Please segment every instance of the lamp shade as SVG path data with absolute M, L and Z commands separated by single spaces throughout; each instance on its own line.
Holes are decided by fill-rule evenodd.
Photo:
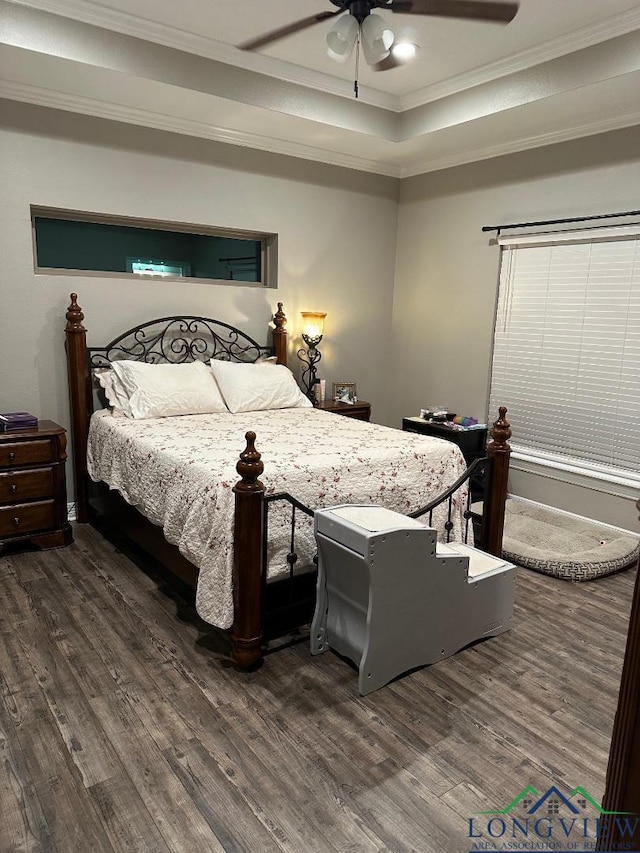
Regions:
M 370 65 L 376 64 L 389 56 L 390 50 L 394 40 L 394 33 L 387 26 L 384 20 L 380 15 L 374 14 L 369 14 L 361 24 L 362 46 L 366 62 Z
M 350 14 L 346 14 L 339 18 L 327 35 L 328 55 L 337 62 L 344 63 L 348 60 L 353 50 L 356 43 L 359 28 L 358 23 L 354 17 Z
M 303 321 L 302 335 L 311 339 L 318 339 L 322 337 L 324 329 L 324 318 L 326 317 L 326 313 L 314 312 L 301 312 Z

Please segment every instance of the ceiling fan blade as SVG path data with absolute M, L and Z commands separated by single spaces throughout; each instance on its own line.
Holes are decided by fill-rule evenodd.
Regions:
M 239 49 L 249 51 L 258 49 L 292 34 L 296 33 L 323 21 L 339 15 L 343 13 L 346 9 L 340 9 L 334 12 L 327 11 L 313 15 L 272 31 L 262 36 L 237 46 Z
M 462 18 L 468 18 L 477 20 L 507 23 L 514 19 L 520 5 L 515 2 L 484 2 L 484 0 L 391 0 L 390 4 L 385 7 L 396 13 Z

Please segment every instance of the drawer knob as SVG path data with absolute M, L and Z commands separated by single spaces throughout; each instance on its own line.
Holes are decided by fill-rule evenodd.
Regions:
M 18 487 L 17 484 L 13 483 L 10 485 L 10 489 L 9 489 L 12 494 L 14 494 L 18 491 Z
M 20 522 L 20 518 L 18 517 L 14 517 L 13 519 L 13 523 L 15 527 L 19 526 Z
M 12 451 L 8 453 L 8 458 L 9 462 L 11 462 L 15 461 L 15 452 Z

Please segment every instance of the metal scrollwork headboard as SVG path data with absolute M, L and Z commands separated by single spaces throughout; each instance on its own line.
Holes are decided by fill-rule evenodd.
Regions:
M 108 367 L 112 361 L 126 359 L 152 363 L 182 363 L 198 360 L 206 362 L 211 358 L 237 362 L 255 362 L 262 356 L 271 355 L 273 350 L 258 343 L 239 329 L 217 320 L 195 316 L 174 316 L 156 319 L 131 329 L 121 335 L 102 348 L 88 348 L 90 368 Z
M 71 411 L 72 449 L 76 495 L 77 517 L 80 522 L 86 522 L 89 516 L 88 493 L 87 446 L 90 420 L 93 409 L 95 384 L 92 380 L 92 368 L 107 367 L 115 360 L 131 359 L 153 363 L 167 362 L 182 363 L 197 360 L 206 361 L 211 358 L 240 362 L 255 362 L 262 355 L 275 354 L 278 364 L 287 365 L 287 319 L 281 302 L 272 318 L 272 347 L 262 346 L 244 332 L 221 321 L 195 316 L 175 316 L 156 319 L 132 328 L 101 348 L 87 348 L 87 331 L 83 323 L 85 315 L 77 301 L 77 294 L 71 293 L 71 302 L 66 311 L 65 344 L 67 359 Z

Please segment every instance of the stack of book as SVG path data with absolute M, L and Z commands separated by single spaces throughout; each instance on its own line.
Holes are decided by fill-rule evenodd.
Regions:
M 12 412 L 10 413 L 0 413 L 0 431 L 3 432 L 19 430 L 37 429 L 38 425 L 38 418 L 27 412 Z

